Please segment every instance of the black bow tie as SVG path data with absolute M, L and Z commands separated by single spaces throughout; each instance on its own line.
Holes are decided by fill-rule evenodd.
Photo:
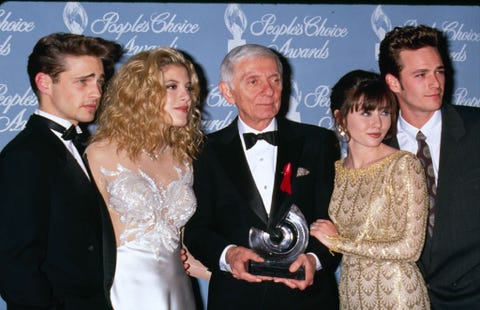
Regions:
M 68 129 L 65 129 L 61 136 L 64 140 L 68 141 L 72 141 L 75 146 L 79 152 L 80 155 L 82 156 L 85 150 L 85 137 L 82 133 L 78 133 L 75 125 L 71 125 Z
M 45 118 L 44 117 L 45 122 L 49 128 L 62 134 L 62 139 L 67 140 L 75 140 L 79 135 L 76 129 L 76 125 L 71 125 L 68 129 L 61 125 L 49 119 Z
M 74 140 L 74 141 L 79 138 L 80 134 L 78 133 L 75 125 L 71 125 L 68 129 L 64 129 L 64 130 L 62 133 L 62 138 L 65 140 Z
M 43 117 L 42 117 L 49 128 L 62 134 L 62 139 L 68 141 L 72 141 L 79 152 L 82 156 L 85 147 L 83 144 L 83 134 L 79 134 L 76 129 L 76 125 L 71 125 L 68 129 L 61 125 L 47 118 Z
M 254 146 L 258 140 L 262 140 L 262 139 L 269 143 L 273 145 L 277 145 L 277 131 L 269 131 L 271 132 L 266 132 L 258 134 L 250 133 L 245 133 L 243 134 L 245 145 L 247 150 Z

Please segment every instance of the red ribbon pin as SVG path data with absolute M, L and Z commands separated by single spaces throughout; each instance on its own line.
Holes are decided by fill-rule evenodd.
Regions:
M 292 194 L 291 182 L 292 166 L 290 162 L 288 162 L 284 167 L 282 172 L 283 176 L 283 178 L 280 187 L 281 191 L 285 192 L 289 194 Z

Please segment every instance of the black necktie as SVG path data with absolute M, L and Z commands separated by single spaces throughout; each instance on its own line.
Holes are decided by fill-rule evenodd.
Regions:
M 429 147 L 426 141 L 426 137 L 420 130 L 416 136 L 418 144 L 417 156 L 420 160 L 424 168 L 426 176 L 428 194 L 429 194 L 429 206 L 428 229 L 428 233 L 432 237 L 435 218 L 435 206 L 436 186 L 435 177 L 432 159 Z
M 75 125 L 72 125 L 67 129 L 61 125 L 47 118 L 42 118 L 46 121 L 45 122 L 49 128 L 62 134 L 61 138 L 67 141 L 72 141 L 81 156 L 82 156 L 83 152 L 84 152 L 85 148 L 83 144 L 83 135 L 78 133 Z
M 269 131 L 271 132 L 266 132 L 258 134 L 250 133 L 245 133 L 243 134 L 245 145 L 247 150 L 254 146 L 258 140 L 262 140 L 262 139 L 269 143 L 273 145 L 277 145 L 277 131 Z

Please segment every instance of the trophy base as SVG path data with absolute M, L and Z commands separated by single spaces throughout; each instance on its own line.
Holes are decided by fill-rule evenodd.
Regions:
M 262 263 L 255 262 L 253 261 L 249 261 L 248 266 L 248 273 L 255 275 L 268 276 L 272 277 L 293 279 L 300 280 L 305 280 L 305 270 L 303 265 L 295 272 L 290 272 L 289 269 L 290 263 L 287 264 L 275 261 L 266 261 Z

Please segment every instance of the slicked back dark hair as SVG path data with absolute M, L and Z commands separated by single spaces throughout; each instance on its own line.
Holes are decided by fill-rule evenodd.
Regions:
M 428 47 L 439 48 L 439 32 L 434 28 L 424 25 L 417 26 L 396 27 L 385 36 L 380 45 L 379 58 L 379 67 L 382 79 L 389 73 L 398 78 L 403 66 L 400 60 L 400 52 L 403 50 L 417 50 L 424 47 Z
M 123 50 L 120 44 L 97 37 L 92 37 L 81 35 L 66 33 L 54 33 L 41 38 L 35 45 L 28 59 L 27 71 L 32 89 L 37 95 L 38 89 L 35 82 L 36 75 L 40 72 L 48 74 L 55 83 L 58 79 L 58 75 L 66 70 L 65 65 L 65 56 L 92 56 L 100 58 L 103 63 L 105 75 L 105 80 L 107 80 L 113 75 L 115 63 L 120 59 L 123 54 Z

